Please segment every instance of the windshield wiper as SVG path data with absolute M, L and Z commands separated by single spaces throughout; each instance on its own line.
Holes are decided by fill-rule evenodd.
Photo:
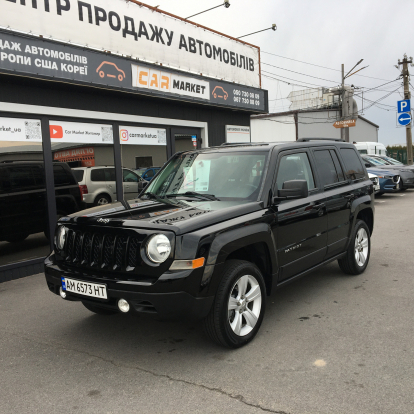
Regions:
M 146 196 L 146 198 L 151 199 L 156 199 L 158 201 L 162 200 L 161 199 L 161 197 L 160 197 L 154 193 L 150 192 L 145 192 L 147 193 L 144 193 L 143 197 Z
M 168 194 L 167 193 L 166 197 L 175 197 L 182 196 L 193 197 L 205 200 L 214 201 L 220 201 L 219 198 L 215 197 L 215 195 L 207 194 L 203 194 L 191 191 L 188 191 L 184 193 Z

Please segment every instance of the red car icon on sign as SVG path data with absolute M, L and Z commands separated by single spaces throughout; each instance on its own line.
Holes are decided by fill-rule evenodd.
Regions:
M 118 78 L 118 80 L 122 82 L 125 77 L 125 72 L 117 67 L 118 66 L 114 63 L 106 61 L 103 61 L 99 66 L 96 71 L 102 79 L 106 76 L 112 78 Z
M 225 101 L 228 97 L 228 93 L 220 86 L 216 86 L 213 91 L 212 94 L 214 98 L 223 98 Z

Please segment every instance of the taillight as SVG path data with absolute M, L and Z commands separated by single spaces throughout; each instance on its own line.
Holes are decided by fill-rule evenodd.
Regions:
M 86 194 L 88 194 L 88 190 L 87 185 L 79 185 L 79 188 L 82 196 Z

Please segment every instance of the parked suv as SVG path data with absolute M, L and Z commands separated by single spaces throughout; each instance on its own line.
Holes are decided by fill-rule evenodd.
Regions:
M 116 200 L 116 188 L 115 167 L 105 166 L 97 167 L 84 167 L 72 168 L 77 179 L 81 189 L 84 202 L 89 206 L 93 206 L 104 205 Z M 124 199 L 128 200 L 136 197 L 148 183 L 148 182 L 131 170 L 123 168 L 123 181 Z
M 266 298 L 275 288 L 284 285 L 336 259 L 346 274 L 357 275 L 365 271 L 369 261 L 374 218 L 373 185 L 358 153 L 352 144 L 330 140 L 301 140 L 296 142 L 231 145 L 178 153 L 173 156 L 136 200 L 99 207 L 61 219 L 56 227 L 55 248 L 45 262 L 45 272 L 48 289 L 66 300 L 81 301 L 89 311 L 104 315 L 126 312 L 148 313 L 163 318 L 201 318 L 211 339 L 224 346 L 236 348 L 250 342 L 260 329 L 266 306 Z
M 19 242 L 25 240 L 29 235 L 44 231 L 48 237 L 48 220 L 44 165 L 42 161 L 2 161 L 0 165 L 0 241 Z M 53 164 L 56 204 L 58 217 L 65 216 L 82 210 L 83 204 L 79 186 L 71 171 L 70 167 L 65 163 L 57 162 Z

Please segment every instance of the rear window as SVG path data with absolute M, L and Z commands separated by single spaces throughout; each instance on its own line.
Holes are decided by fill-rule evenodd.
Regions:
M 354 180 L 360 179 L 365 177 L 365 173 L 364 168 L 359 157 L 353 148 L 342 148 L 340 149 L 345 165 L 345 173 L 347 178 Z
M 55 186 L 60 185 L 68 185 L 73 184 L 73 178 L 63 167 L 58 165 L 54 165 L 53 167 L 54 175 Z
M 72 170 L 72 172 L 75 177 L 78 183 L 79 182 L 83 181 L 84 174 L 84 170 Z

